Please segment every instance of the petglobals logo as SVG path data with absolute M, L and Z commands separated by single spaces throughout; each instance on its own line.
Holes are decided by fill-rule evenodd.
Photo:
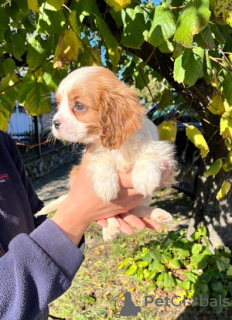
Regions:
M 118 318 L 121 316 L 137 316 L 138 313 L 141 312 L 141 307 L 135 305 L 132 300 L 130 292 L 125 292 L 124 294 L 123 292 L 124 299 L 124 303 L 121 298 L 122 294 L 123 293 L 121 293 L 114 297 L 111 301 L 114 301 L 115 305 L 115 317 Z
M 144 297 L 144 311 L 146 314 L 146 307 L 150 306 L 154 308 L 154 314 L 159 314 L 159 308 L 164 306 L 167 307 L 174 307 L 186 306 L 190 306 L 196 307 L 194 306 L 205 307 L 218 307 L 216 306 L 225 307 L 230 307 L 229 299 L 227 298 L 222 299 L 221 295 L 217 299 L 213 298 L 207 299 L 201 295 L 198 297 L 191 297 L 187 298 L 185 295 L 181 300 L 181 297 L 177 295 L 170 299 L 167 295 L 165 298 L 155 298 L 149 295 Z M 121 293 L 114 297 L 111 301 L 113 301 L 115 305 L 115 312 L 114 316 L 117 318 L 120 318 L 120 316 L 138 316 L 138 313 L 142 311 L 140 306 L 136 306 L 132 300 L 131 293 L 128 291 L 124 293 Z

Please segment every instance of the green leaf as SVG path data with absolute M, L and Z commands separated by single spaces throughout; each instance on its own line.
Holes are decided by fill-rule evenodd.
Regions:
M 180 286 L 183 290 L 188 291 L 189 291 L 191 286 L 191 282 L 188 280 L 184 280 L 184 281 L 180 283 Z
M 138 261 L 137 264 L 140 268 L 144 268 L 148 266 L 150 264 L 146 261 Z
M 204 175 L 205 177 L 214 176 L 221 170 L 223 162 L 222 163 L 222 159 L 217 159 L 210 167 L 209 169 L 204 172 Z
M 184 50 L 184 52 L 175 59 L 174 68 L 174 79 L 179 83 L 183 83 L 189 86 L 193 86 L 199 78 L 203 77 L 203 69 L 204 53 L 204 49 L 203 49 L 199 47 L 194 47 L 192 50 L 188 49 Z
M 211 50 L 215 49 L 215 43 L 211 30 L 210 26 L 209 25 L 204 29 L 197 35 L 196 35 L 195 39 L 198 45 L 199 46 L 203 48 L 203 49 L 207 49 Z
M 232 151 L 230 151 L 227 156 L 223 165 L 223 168 L 226 172 L 232 170 Z
M 189 140 L 199 149 L 200 149 L 200 153 L 202 158 L 205 158 L 207 155 L 209 151 L 209 148 L 205 139 L 201 132 L 195 127 L 191 125 L 186 128 L 186 134 Z
M 223 94 L 226 99 L 231 106 L 232 104 L 232 73 L 228 73 L 225 77 L 224 81 L 222 83 L 223 90 Z
M 213 282 L 211 285 L 212 290 L 216 292 L 222 292 L 223 288 L 222 282 L 220 281 L 216 281 L 218 282 Z
M 186 271 L 185 274 L 186 275 L 186 279 L 193 283 L 196 283 L 198 281 L 198 277 L 194 274 L 188 271 Z
M 227 270 L 227 276 L 231 277 L 232 276 L 232 265 L 229 266 L 228 270 Z M 231 283 L 231 286 L 232 286 L 232 282 L 230 282 Z M 232 288 L 232 287 L 231 288 Z
M 208 262 L 207 261 L 207 257 L 206 259 L 205 255 L 201 254 L 199 254 L 191 256 L 190 261 L 191 259 L 191 266 L 195 269 L 205 269 L 207 266 Z
M 203 68 L 204 78 L 206 82 L 208 85 L 211 84 L 211 80 L 213 76 L 213 73 L 211 61 L 209 57 L 209 52 L 205 50 L 205 56 L 203 64 Z
M 40 42 L 33 37 L 32 37 L 28 39 L 28 48 L 27 61 L 28 65 L 34 68 L 38 67 L 39 66 L 45 61 L 47 53 L 45 49 L 42 46 Z
M 25 77 L 22 82 L 20 86 L 20 98 L 19 96 L 20 101 L 24 106 L 27 110 L 30 115 L 33 116 L 40 114 L 49 113 L 51 110 L 51 104 L 50 91 L 49 89 L 44 83 L 38 82 L 37 83 L 35 79 L 30 79 L 29 77 Z
M 209 9 L 209 0 L 194 0 L 187 3 L 186 7 L 182 10 L 177 22 L 177 29 L 173 40 L 187 48 L 192 48 L 193 44 L 193 36 L 197 34 L 204 29 L 207 25 L 209 21 L 211 13 Z
M 164 90 L 161 94 L 161 98 L 159 99 L 159 103 L 158 105 L 159 109 L 164 109 L 172 104 L 173 96 L 173 92 L 169 89 L 164 89 Z
M 176 30 L 176 24 L 175 17 L 170 8 L 168 4 L 164 2 L 162 5 L 158 5 L 155 10 L 154 18 L 152 24 L 152 26 L 149 32 L 147 41 L 156 47 L 160 45 L 165 42 L 173 36 Z
M 159 50 L 163 53 L 172 53 L 174 51 L 174 47 L 172 42 L 168 41 L 164 42 L 158 46 Z
M 122 11 L 122 16 L 123 24 L 124 28 L 121 40 L 121 42 L 120 42 L 123 46 L 135 49 L 139 49 L 144 41 L 144 38 L 143 33 L 146 29 L 146 24 L 145 20 L 144 11 L 138 6 L 137 6 L 133 9 L 129 8 L 124 11 Z
M 231 183 L 228 181 L 224 181 L 222 184 L 222 185 L 216 196 L 216 199 L 219 201 L 223 199 L 229 192 L 231 188 Z
M 129 266 L 130 264 L 130 260 L 127 258 L 125 258 L 125 260 L 121 262 L 118 268 L 118 270 L 120 270 L 124 268 L 125 267 Z
M 146 268 L 143 272 L 144 278 L 147 279 L 148 279 L 150 275 L 150 271 L 147 269 Z
M 175 288 L 175 282 L 174 277 L 170 274 L 168 273 L 164 273 L 164 288 L 165 290 L 169 290 L 173 288 L 174 286 Z
M 150 266 L 149 264 L 149 270 L 158 272 L 162 272 L 165 271 L 165 266 L 159 262 L 155 260 Z
M 199 239 L 202 235 L 203 237 L 207 235 L 207 230 L 205 226 L 200 226 L 191 236 L 192 239 L 196 241 L 199 240 Z
M 144 271 L 140 268 L 138 269 L 137 270 L 137 274 L 136 272 L 138 279 L 142 281 L 144 277 L 143 272 Z
M 62 11 L 61 10 L 57 11 L 57 9 L 47 3 L 43 3 L 43 4 L 40 8 L 40 12 L 37 27 L 37 32 L 39 33 L 51 35 L 56 35 L 62 33 L 62 31 L 64 31 L 66 23 L 66 20 L 64 15 Z
M 134 262 L 128 269 L 125 273 L 126 275 L 130 276 L 135 274 L 137 270 L 138 267 Z
M 7 52 L 12 54 L 17 60 L 21 61 L 21 56 L 25 53 L 26 49 L 25 43 L 26 41 L 26 32 L 23 31 L 25 30 L 19 30 L 15 33 L 12 34 L 11 31 L 7 30 L 10 31 L 6 33 L 5 36 L 8 39 L 6 47 Z
M 216 262 L 219 272 L 224 271 L 226 271 L 230 266 L 230 259 L 225 257 L 221 257 L 219 258 L 218 258 Z
M 59 40 L 55 51 L 54 62 L 54 67 L 60 67 L 67 62 L 76 61 L 78 56 L 79 51 L 82 47 L 82 43 L 72 29 L 67 29 L 59 38 Z
M 0 97 L 0 130 L 7 131 L 8 123 L 12 112 L 15 106 L 15 104 L 16 100 L 12 99 L 12 98 L 9 93 L 1 94 Z M 10 91 L 12 91 L 11 89 Z
M 7 74 L 14 74 L 15 70 L 16 67 L 15 62 L 13 59 L 9 58 L 8 58 L 2 62 L 2 66 L 4 71 L 5 76 Z
M 177 258 L 175 258 L 172 260 L 167 264 L 168 268 L 173 269 L 180 269 L 181 267 L 181 263 L 179 259 Z
M 136 71 L 134 72 L 135 82 L 136 88 L 140 89 L 141 90 L 146 86 L 148 85 L 150 81 L 148 76 L 147 73 L 144 72 L 143 68 L 143 64 L 142 64 L 138 66 Z
M 46 0 L 48 4 L 49 4 L 58 10 L 60 10 L 65 1 L 66 0 Z
M 118 43 L 114 36 L 112 34 L 108 26 L 103 19 L 102 19 L 98 17 L 95 20 L 96 25 L 98 28 L 101 34 L 103 40 L 107 49 L 108 49 L 108 53 L 113 66 L 113 70 L 116 71 L 118 67 L 118 63 L 120 58 L 120 51 L 118 45 Z
M 202 245 L 194 243 L 191 250 L 193 255 L 199 254 L 200 253 L 202 249 Z

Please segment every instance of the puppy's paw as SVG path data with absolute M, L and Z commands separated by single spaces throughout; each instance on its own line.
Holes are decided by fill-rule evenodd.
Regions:
M 136 190 L 137 191 L 145 196 L 152 195 L 155 189 L 159 187 L 161 179 L 161 173 L 159 167 L 154 164 L 151 163 L 146 161 L 144 161 L 137 164 L 135 165 L 133 170 L 132 173 L 132 179 L 133 185 Z
M 103 228 L 103 240 L 106 242 L 111 241 L 115 239 L 117 234 L 120 233 L 120 225 L 116 218 L 112 217 L 107 219 L 108 225 L 107 227 Z
M 156 208 L 151 212 L 150 217 L 151 219 L 157 221 L 159 223 L 164 224 L 169 223 L 173 221 L 173 219 L 172 215 L 168 212 L 164 210 L 159 208 Z
M 117 180 L 117 175 L 114 180 L 113 178 L 105 177 L 105 180 L 101 179 L 98 181 L 95 180 L 95 182 L 93 184 L 96 195 L 100 198 L 105 202 L 109 202 L 112 200 L 116 199 L 119 191 L 120 189 L 120 187 Z

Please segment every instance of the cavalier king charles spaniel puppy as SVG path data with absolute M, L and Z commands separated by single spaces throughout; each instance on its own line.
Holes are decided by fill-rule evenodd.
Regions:
M 80 68 L 72 72 L 60 83 L 56 95 L 58 109 L 53 119 L 52 132 L 56 138 L 75 143 L 82 143 L 88 146 L 90 153 L 90 164 L 88 169 L 91 176 L 96 195 L 106 202 L 116 199 L 119 191 L 118 177 L 117 172 L 122 171 L 132 170 L 132 178 L 133 186 L 138 192 L 146 197 L 141 206 L 130 211 L 139 217 L 144 216 L 143 206 L 149 207 L 153 191 L 160 186 L 161 178 L 161 166 L 163 161 L 167 161 L 173 169 L 166 183 L 170 185 L 175 182 L 176 168 L 176 163 L 174 159 L 174 146 L 167 141 L 160 141 L 157 128 L 145 115 L 145 109 L 140 105 L 138 96 L 135 90 L 123 83 L 110 71 L 103 67 L 91 66 Z M 109 225 L 103 229 L 103 240 L 112 240 L 119 231 L 119 223 L 115 217 L 107 219 Z M 154 208 L 151 213 L 150 218 L 162 223 L 168 222 L 173 219 L 170 214 L 162 209 Z M 60 201 L 63 201 L 62 196 L 58 202 L 54 201 L 42 210 L 38 215 L 47 213 L 55 209 Z M 75 166 L 71 173 L 71 181 L 77 170 Z

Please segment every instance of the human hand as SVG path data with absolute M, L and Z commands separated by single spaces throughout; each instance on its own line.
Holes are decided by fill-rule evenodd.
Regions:
M 160 224 L 157 222 L 149 218 L 140 218 L 135 216 L 135 215 L 128 213 L 122 213 L 122 214 L 115 216 L 115 217 L 119 223 L 121 232 L 127 234 L 133 234 L 134 231 L 132 227 L 133 227 L 139 230 L 142 230 L 147 227 L 151 229 L 158 230 L 162 228 Z M 167 161 L 164 161 L 161 165 L 161 180 L 160 187 L 162 187 L 165 183 L 172 171 L 172 169 L 169 165 Z M 97 222 L 102 228 L 107 227 L 108 224 L 106 219 L 102 219 L 104 220 L 98 220 Z M 147 214 L 148 212 L 147 216 L 149 216 L 150 211 L 148 207 Z
M 100 220 L 104 220 L 110 217 L 120 214 L 125 214 L 131 209 L 135 207 L 144 200 L 143 195 L 139 195 L 132 187 L 132 180 L 130 172 L 119 173 L 119 180 L 120 190 L 117 199 L 108 203 L 106 203 L 96 196 L 93 186 L 91 178 L 87 169 L 89 161 L 89 155 L 87 151 L 84 156 L 82 164 L 73 182 L 67 197 L 58 209 L 52 219 L 76 245 L 80 240 L 82 235 L 89 224 L 94 221 Z

